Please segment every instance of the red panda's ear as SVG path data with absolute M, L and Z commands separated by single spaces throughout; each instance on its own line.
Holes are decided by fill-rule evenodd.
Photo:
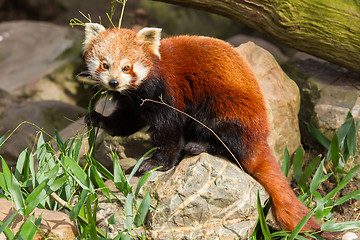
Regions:
M 97 37 L 99 33 L 105 30 L 105 27 L 99 24 L 95 23 L 85 23 L 85 35 L 84 46 L 84 50 L 87 48 L 91 41 Z
M 163 29 L 157 28 L 142 28 L 137 34 L 138 39 L 148 45 L 149 49 L 152 53 L 156 55 L 160 58 L 159 47 L 160 47 L 161 31 Z

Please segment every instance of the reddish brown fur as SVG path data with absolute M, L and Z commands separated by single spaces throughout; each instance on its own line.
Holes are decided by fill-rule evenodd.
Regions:
M 267 113 L 260 87 L 250 67 L 235 49 L 223 41 L 211 38 L 191 36 L 184 36 L 168 38 L 161 41 L 160 50 L 160 59 L 149 51 L 146 44 L 140 44 L 135 41 L 137 32 L 115 29 L 102 32 L 97 40 L 87 47 L 85 54 L 86 59 L 96 50 L 100 56 L 103 51 L 121 52 L 121 57 L 125 56 L 131 60 L 144 62 L 151 70 L 149 75 L 136 93 L 138 97 L 142 91 L 146 93 L 150 86 L 159 91 L 152 96 L 144 94 L 143 98 L 157 98 L 159 94 L 164 94 L 166 101 L 174 107 L 196 117 L 214 130 L 220 136 L 233 152 L 247 172 L 265 187 L 273 203 L 273 212 L 279 223 L 287 230 L 293 230 L 297 223 L 308 213 L 308 209 L 302 205 L 291 189 L 267 143 L 268 131 Z M 177 138 L 182 136 L 173 136 L 184 128 L 185 140 L 187 136 L 192 141 L 207 142 L 214 147 L 211 153 L 218 153 L 229 156 L 224 149 L 220 150 L 221 144 L 215 143 L 213 136 L 197 125 L 184 117 L 164 107 L 155 106 L 148 103 L 149 110 L 139 108 L 137 111 L 144 110 L 149 122 L 144 121 L 158 131 L 151 136 L 157 139 L 154 144 L 159 144 L 164 152 L 176 152 L 172 155 L 162 155 L 162 159 L 148 160 L 143 167 L 144 172 L 159 164 L 165 166 L 164 171 L 175 164 L 180 150 L 176 150 L 181 144 Z M 114 130 L 116 123 L 121 128 L 120 113 L 115 112 L 110 116 L 104 119 L 100 117 L 99 126 L 111 126 Z M 320 226 L 312 217 L 303 230 L 319 230 Z M 156 109 L 160 116 L 151 115 Z M 169 120 L 163 119 L 166 114 L 170 114 Z M 103 47 L 93 47 L 101 42 Z M 164 89 L 160 91 L 159 82 Z M 160 133 L 166 136 L 159 137 Z

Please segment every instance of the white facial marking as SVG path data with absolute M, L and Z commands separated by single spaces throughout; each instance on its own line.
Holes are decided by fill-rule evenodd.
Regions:
M 88 59 L 87 64 L 88 69 L 90 73 L 94 76 L 95 76 L 95 73 L 98 68 L 100 63 L 99 59 L 95 57 L 92 57 Z
M 137 86 L 141 84 L 142 82 L 147 76 L 149 72 L 149 69 L 144 66 L 141 62 L 136 62 L 133 66 L 133 70 L 135 73 L 137 77 L 135 84 Z

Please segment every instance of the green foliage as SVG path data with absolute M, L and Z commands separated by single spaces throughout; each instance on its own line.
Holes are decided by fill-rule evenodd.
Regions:
M 296 151 L 293 158 L 293 168 L 296 182 L 302 193 L 298 198 L 306 205 L 310 207 L 315 200 L 316 205 L 299 223 L 296 227 L 293 232 L 282 231 L 271 233 L 264 225 L 269 203 L 265 204 L 264 208 L 259 207 L 260 201 L 258 195 L 258 207 L 259 219 L 250 240 L 262 239 L 308 239 L 303 236 L 298 235 L 300 231 L 313 214 L 318 221 L 325 221 L 320 230 L 330 232 L 360 229 L 360 221 L 354 221 L 335 223 L 336 219 L 332 219 L 334 207 L 338 206 L 351 199 L 360 199 L 360 189 L 354 191 L 340 198 L 336 196 L 342 189 L 348 185 L 360 168 L 360 163 L 349 170 L 345 172 L 345 165 L 350 157 L 354 156 L 356 152 L 357 140 L 357 135 L 359 128 L 359 121 L 356 124 L 350 112 L 346 120 L 335 134 L 331 140 L 317 129 L 311 125 L 307 124 L 308 129 L 313 136 L 327 149 L 327 153 L 325 157 L 317 156 L 302 170 L 303 160 L 304 160 L 303 151 L 300 146 Z M 331 176 L 336 180 L 337 186 L 323 197 L 318 191 L 319 187 L 323 182 L 328 180 Z M 291 158 L 286 146 L 284 154 L 282 170 L 287 177 L 291 166 Z M 306 233 L 303 234 L 314 239 L 324 239 L 316 233 Z M 325 165 L 331 169 L 330 173 L 324 174 Z M 312 176 L 309 186 L 306 184 Z
M 155 169 L 142 176 L 134 192 L 129 182 L 131 178 L 135 173 L 144 159 L 152 150 L 144 155 L 127 178 L 118 163 L 118 157 L 112 151 L 114 164 L 114 175 L 92 157 L 89 152 L 85 157 L 86 163 L 84 167 L 79 166 L 80 150 L 83 143 L 83 137 L 76 135 L 64 142 L 59 133 L 55 130 L 57 152 L 50 142 L 45 142 L 41 132 L 38 136 L 37 145 L 35 150 L 29 153 L 26 148 L 19 156 L 16 167 L 12 172 L 4 160 L 0 155 L 2 170 L 0 174 L 0 197 L 13 201 L 15 206 L 16 210 L 4 223 L 0 223 L 0 232 L 4 232 L 9 239 L 16 239 L 21 237 L 25 239 L 32 239 L 37 230 L 42 217 L 35 220 L 35 215 L 31 215 L 36 207 L 45 209 L 58 210 L 64 207 L 70 211 L 69 216 L 76 221 L 80 235 L 78 239 L 108 239 L 107 234 L 96 228 L 96 215 L 99 195 L 98 190 L 111 202 L 111 196 L 120 201 L 110 189 L 103 182 L 108 179 L 114 181 L 115 185 L 125 196 L 126 228 L 116 239 L 128 239 L 137 227 L 145 228 L 144 221 L 150 207 L 151 197 L 149 189 L 142 198 L 139 193 L 146 180 Z M 15 236 L 8 227 L 18 214 L 28 218 L 19 232 Z M 77 195 L 77 204 L 71 208 L 68 203 Z M 63 202 L 50 200 L 53 196 L 61 198 Z M 35 157 L 38 162 L 38 171 L 35 171 Z

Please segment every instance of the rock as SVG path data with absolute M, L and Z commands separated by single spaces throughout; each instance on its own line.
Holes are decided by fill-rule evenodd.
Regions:
M 351 232 L 348 232 L 344 234 L 342 238 L 342 240 L 355 240 L 360 238 L 355 234 L 356 233 Z
M 148 217 L 147 229 L 150 233 L 152 239 L 203 239 L 246 239 L 250 231 L 256 222 L 257 218 L 257 211 L 256 207 L 257 191 L 260 190 L 262 200 L 266 199 L 265 193 L 261 186 L 234 164 L 222 158 L 203 153 L 197 156 L 189 157 L 181 161 L 177 167 L 166 172 L 156 172 L 151 175 L 147 183 L 151 186 L 155 200 L 156 209 L 151 211 Z
M 272 43 L 261 38 L 246 35 L 240 34 L 238 34 L 226 40 L 228 42 L 235 47 L 236 47 L 242 44 L 246 44 L 248 42 L 252 42 L 256 45 L 262 48 L 271 53 L 272 56 L 281 64 L 284 62 L 288 61 L 288 56 L 287 56 L 283 53 L 279 47 Z
M 314 58 L 307 57 L 307 58 L 302 57 L 300 58 L 294 58 L 283 66 L 291 78 L 295 80 L 301 90 L 301 96 L 302 102 L 299 116 L 302 135 L 302 142 L 313 149 L 317 146 L 317 144 L 306 128 L 304 122 L 308 122 L 317 128 L 331 139 L 334 133 L 344 122 L 350 110 L 356 122 L 360 119 L 360 74 L 351 72 L 345 69 L 330 63 Z M 347 162 L 347 165 L 352 166 L 360 162 L 359 156 L 349 160 L 355 162 Z M 358 133 L 358 149 L 360 145 L 360 136 Z M 360 179 L 360 172 L 356 177 Z
M 49 100 L 58 100 L 73 104 L 86 105 L 85 101 L 90 98 L 92 92 L 89 87 L 76 80 L 76 75 L 80 73 L 83 62 L 81 57 L 82 51 L 81 45 L 83 34 L 82 32 L 73 30 L 69 27 L 63 27 L 52 24 L 42 22 L 20 21 L 8 22 L 0 23 L 0 72 L 2 73 L 0 77 L 0 88 L 5 89 L 14 95 L 34 101 Z
M 36 133 L 41 129 L 51 135 L 54 135 L 54 129 L 61 130 L 73 120 L 77 119 L 85 114 L 85 110 L 79 107 L 57 101 L 28 102 L 13 96 L 5 91 L 0 89 L 0 136 L 7 134 L 14 130 L 22 123 L 22 124 L 13 134 L 3 146 L 0 151 L 1 154 L 9 166 L 14 166 L 21 151 L 31 145 L 32 140 L 36 137 Z M 44 134 L 45 141 L 49 140 L 48 136 Z
M 259 82 L 267 104 L 270 135 L 268 139 L 269 144 L 273 150 L 279 162 L 281 162 L 286 145 L 288 146 L 290 154 L 294 153 L 296 149 L 300 146 L 300 133 L 298 119 L 297 115 L 300 107 L 300 97 L 299 90 L 295 82 L 290 79 L 283 71 L 274 58 L 269 52 L 249 41 L 248 43 L 240 45 L 237 49 L 249 64 L 254 72 Z
M 44 239 L 43 237 L 54 239 L 68 240 L 73 239 L 78 235 L 76 226 L 72 220 L 65 214 L 61 212 L 52 211 L 44 209 L 40 209 L 36 208 L 33 213 L 35 213 L 35 220 L 42 214 L 42 219 L 41 224 L 39 228 L 42 235 L 36 232 L 34 239 Z M 13 207 L 14 203 L 5 199 L 0 198 L 0 221 L 5 222 L 7 218 L 11 216 L 15 210 Z M 10 230 L 14 233 L 18 232 L 22 225 L 27 219 L 28 217 L 24 218 L 24 220 L 22 216 L 18 215 L 9 226 L 10 226 Z M 0 233 L 0 240 L 6 239 L 4 233 Z

